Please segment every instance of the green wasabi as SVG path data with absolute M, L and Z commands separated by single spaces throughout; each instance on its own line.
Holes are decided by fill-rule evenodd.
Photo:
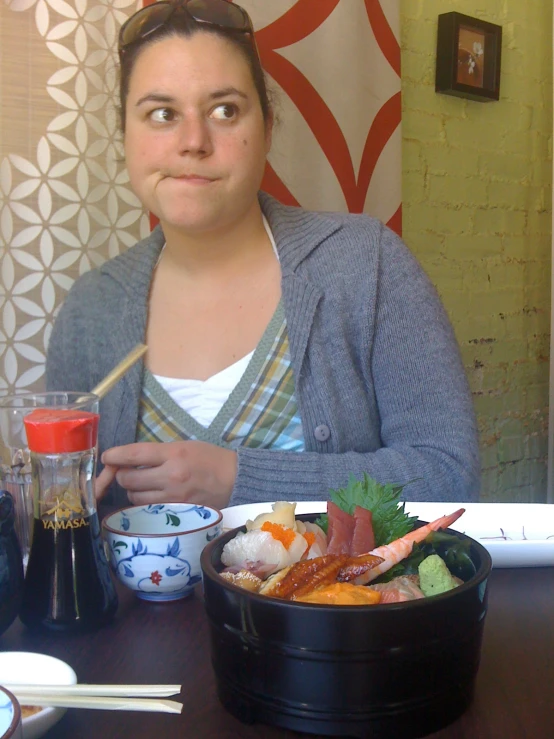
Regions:
M 420 587 L 425 596 L 427 597 L 445 592 L 457 587 L 458 583 L 451 574 L 442 558 L 436 554 L 432 554 L 424 559 L 420 564 L 418 568 L 420 580 Z

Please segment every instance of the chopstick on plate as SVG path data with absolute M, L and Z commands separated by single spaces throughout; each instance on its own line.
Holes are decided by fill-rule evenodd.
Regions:
M 17 698 L 19 702 L 28 705 L 114 710 L 144 711 L 172 713 L 181 713 L 184 704 L 171 700 L 159 700 L 165 696 L 171 696 L 180 693 L 181 685 L 96 685 L 92 684 L 60 685 L 11 684 L 9 689 Z
M 167 697 L 181 693 L 181 685 L 165 684 L 156 685 L 138 684 L 86 684 L 88 683 L 69 685 L 37 684 L 28 683 L 22 684 L 7 684 L 3 685 L 15 695 L 23 693 L 30 693 L 53 697 L 61 695 L 76 696 L 123 697 Z
M 105 710 L 160 712 L 178 714 L 182 712 L 183 704 L 175 701 L 151 698 L 85 696 L 62 694 L 55 696 L 47 696 L 42 693 L 21 692 L 15 695 L 21 704 L 28 705 L 48 706 L 70 708 L 79 708 Z

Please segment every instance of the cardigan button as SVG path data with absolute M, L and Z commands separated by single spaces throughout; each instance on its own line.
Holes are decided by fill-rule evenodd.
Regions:
M 315 428 L 314 433 L 316 440 L 320 442 L 324 442 L 328 440 L 330 436 L 330 428 L 326 425 L 320 425 Z

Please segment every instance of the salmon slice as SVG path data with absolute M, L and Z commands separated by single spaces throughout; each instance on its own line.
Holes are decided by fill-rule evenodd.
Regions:
M 381 593 L 381 603 L 390 603 L 403 602 L 423 598 L 425 597 L 419 586 L 419 579 L 417 575 L 408 575 L 395 578 L 389 582 L 380 584 L 372 583 L 371 588 Z

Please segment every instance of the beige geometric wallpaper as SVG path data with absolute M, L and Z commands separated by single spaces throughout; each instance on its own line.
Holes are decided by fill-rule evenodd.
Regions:
M 142 4 L 136 0 L 89 1 L 83 0 L 6 0 L 0 7 L 0 237 L 0 393 L 38 389 L 44 372 L 45 351 L 56 311 L 76 277 L 136 242 L 139 237 L 149 232 L 148 218 L 129 186 L 123 161 L 116 106 L 117 80 L 115 69 L 117 32 L 122 22 Z
M 56 313 L 75 278 L 134 244 L 150 230 L 148 216 L 130 189 L 124 164 L 117 109 L 117 34 L 122 23 L 143 4 L 137 0 L 0 0 L 0 394 L 43 389 L 46 349 Z M 400 100 L 399 0 L 238 0 L 252 16 L 258 43 L 277 101 L 281 124 L 277 127 L 269 159 L 274 174 L 268 190 L 284 200 L 318 210 L 365 211 L 398 228 L 400 221 Z

